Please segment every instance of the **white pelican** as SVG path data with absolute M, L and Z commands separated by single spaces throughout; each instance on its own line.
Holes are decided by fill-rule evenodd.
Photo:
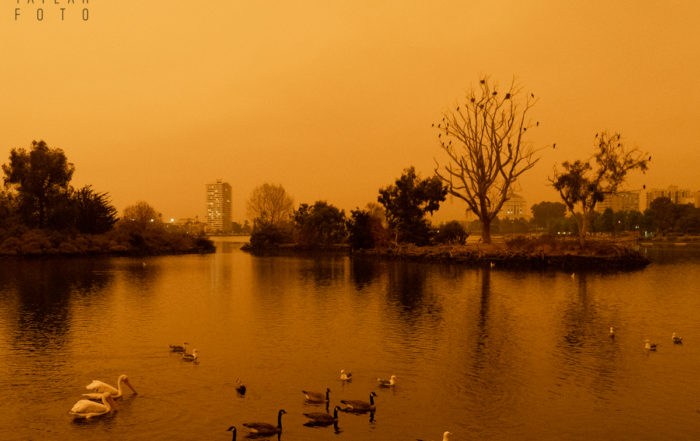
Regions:
M 126 384 L 136 395 L 137 393 L 131 384 L 127 376 L 122 374 L 118 377 L 117 388 L 98 380 L 94 380 L 88 385 L 86 387 L 87 390 L 100 393 L 109 392 L 113 398 L 118 398 L 122 396 L 122 383 Z
M 116 404 L 110 392 L 103 392 L 101 395 L 101 404 L 88 399 L 82 399 L 75 403 L 69 412 L 72 415 L 76 418 L 83 418 L 88 419 L 92 417 L 106 414 L 117 408 Z
M 340 380 L 343 381 L 352 381 L 352 374 L 351 372 L 347 372 L 343 369 L 341 369 L 340 374 Z
M 394 375 L 391 375 L 390 379 L 389 380 L 378 378 L 377 379 L 378 382 L 380 387 L 384 387 L 386 388 L 393 387 L 396 383 L 396 378 L 398 378 Z
M 329 402 L 329 396 L 330 390 L 328 387 L 324 393 L 320 392 L 313 392 L 302 390 L 306 401 L 316 403 Z
M 247 423 L 243 423 L 243 426 L 247 427 L 251 434 L 255 436 L 265 436 L 277 434 L 282 432 L 282 426 L 281 422 L 282 414 L 286 414 L 286 410 L 282 409 L 278 413 L 278 422 L 277 426 L 267 423 L 253 422 Z
M 347 412 L 359 413 L 363 413 L 375 410 L 374 397 L 377 396 L 375 392 L 370 392 L 369 399 L 369 403 L 364 401 L 358 400 L 339 400 L 345 407 L 340 410 Z

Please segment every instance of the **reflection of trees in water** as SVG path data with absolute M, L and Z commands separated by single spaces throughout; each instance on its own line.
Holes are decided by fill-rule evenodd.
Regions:
M 351 277 L 358 291 L 371 285 L 380 272 L 380 267 L 379 269 L 380 262 L 374 259 L 370 259 L 361 257 L 350 257 L 350 269 Z
M 160 276 L 161 270 L 157 264 L 150 260 L 130 259 L 124 263 L 120 268 L 128 274 L 124 279 L 131 289 L 131 292 L 138 293 L 151 293 L 153 290 L 151 288 L 155 282 Z
M 17 292 L 17 309 L 16 313 L 17 325 L 14 342 L 19 347 L 30 347 L 38 351 L 60 348 L 65 344 L 70 327 L 70 302 L 72 295 L 88 299 L 101 292 L 112 279 L 112 275 L 105 271 L 99 271 L 109 265 L 106 260 L 82 259 L 51 259 L 34 261 L 6 261 L 0 268 L 0 278 Z
M 431 290 L 427 289 L 426 282 L 431 266 L 417 263 L 397 261 L 388 265 L 387 282 L 387 299 L 391 305 L 395 305 L 401 319 L 408 325 L 416 325 L 420 320 L 428 319 L 435 321 L 441 320 L 442 307 Z
M 339 283 L 344 282 L 345 268 L 344 264 L 347 258 L 344 256 L 337 256 L 329 255 L 327 256 L 315 256 L 302 261 L 299 273 L 303 282 L 312 282 L 315 287 L 327 287 Z

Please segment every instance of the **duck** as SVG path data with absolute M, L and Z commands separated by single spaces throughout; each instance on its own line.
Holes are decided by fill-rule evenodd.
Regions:
M 310 427 L 313 426 L 328 426 L 332 424 L 337 423 L 338 419 L 338 410 L 340 410 L 340 406 L 335 406 L 334 409 L 333 416 L 328 413 L 318 412 L 306 413 L 302 414 L 310 420 L 303 424 Z
M 281 421 L 282 415 L 287 413 L 283 408 L 278 411 L 278 422 L 277 426 L 267 423 L 254 422 L 246 423 L 242 424 L 250 431 L 251 435 L 258 436 L 265 436 L 277 434 L 282 432 L 282 426 Z
M 236 383 L 236 391 L 241 395 L 245 395 L 246 391 L 247 390 L 245 385 L 243 384 L 242 383 L 239 378 L 237 378 Z
M 134 388 L 131 384 L 126 374 L 123 374 L 118 377 L 117 384 L 117 388 L 98 380 L 94 380 L 86 386 L 86 389 L 94 393 L 100 393 L 109 392 L 112 397 L 116 399 L 121 397 L 123 392 L 122 389 L 122 384 L 126 384 L 130 388 L 134 394 L 138 394 L 137 393 Z
M 650 351 L 656 351 L 656 346 L 658 346 L 654 343 L 650 343 L 650 341 L 651 340 L 647 339 L 645 341 L 645 349 L 649 350 Z
M 237 430 L 235 426 L 231 426 L 226 430 L 232 432 L 232 441 L 236 441 Z
M 395 375 L 391 375 L 390 379 L 388 380 L 380 378 L 377 378 L 380 387 L 389 388 L 395 386 L 397 377 Z
M 672 335 L 672 340 L 674 344 L 682 344 L 682 337 L 678 337 L 674 331 Z
M 329 398 L 330 388 L 326 388 L 325 394 L 320 392 L 313 392 L 302 390 L 302 392 L 305 396 L 305 400 L 309 402 L 320 403 L 325 402 L 329 402 Z
M 82 418 L 89 419 L 93 417 L 108 414 L 117 408 L 116 403 L 111 393 L 109 391 L 101 393 L 101 404 L 88 399 L 82 399 L 75 403 L 69 412 L 72 415 L 76 418 Z
M 186 345 L 189 343 L 185 342 L 184 341 L 183 345 L 169 345 L 171 352 L 186 352 Z
M 341 369 L 340 374 L 340 380 L 343 381 L 352 381 L 352 374 L 351 372 L 347 372 L 343 369 Z
M 182 359 L 185 361 L 192 362 L 197 360 L 198 358 L 198 350 L 196 349 L 195 348 L 191 354 L 186 352 L 185 351 L 182 355 Z
M 369 403 L 364 401 L 358 400 L 343 400 L 339 401 L 345 406 L 340 410 L 347 412 L 360 413 L 364 413 L 370 411 L 375 411 L 374 397 L 378 395 L 374 392 L 370 392 L 369 399 Z
M 614 338 L 615 337 L 614 328 L 611 326 L 609 329 L 609 334 L 610 338 Z

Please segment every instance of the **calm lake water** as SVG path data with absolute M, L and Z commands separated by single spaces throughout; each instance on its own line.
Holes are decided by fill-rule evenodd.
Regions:
M 282 440 L 439 440 L 446 429 L 457 440 L 700 440 L 700 251 L 694 248 L 648 249 L 655 263 L 641 271 L 613 274 L 510 271 L 504 268 L 482 269 L 400 262 L 355 261 L 347 257 L 254 257 L 239 250 L 240 244 L 220 243 L 216 255 L 146 258 L 0 260 L 0 440 L 231 440 L 227 427 L 250 421 L 276 422 L 278 410 L 284 408 Z M 67 413 L 94 378 L 115 384 L 119 374 L 127 374 L 139 395 L 126 392 L 115 414 L 77 423 Z M 340 413 L 338 434 L 331 428 L 307 428 L 303 412 L 324 411 L 323 406 L 305 404 L 301 389 L 321 391 L 330 388 L 331 409 L 341 399 L 367 399 L 370 391 L 377 391 L 375 417 Z M 199 364 L 185 363 L 167 347 L 187 341 L 201 355 Z M 377 388 L 376 378 L 397 375 L 397 385 L 391 390 Z M 353 382 L 345 384 L 338 380 L 340 368 L 353 372 Z M 243 398 L 234 391 L 238 376 L 249 387 Z M 654 354 L 643 348 L 647 338 L 659 345 Z M 684 337 L 684 344 L 675 346 L 670 338 L 673 331 Z M 615 339 L 608 337 L 610 325 L 616 327 Z

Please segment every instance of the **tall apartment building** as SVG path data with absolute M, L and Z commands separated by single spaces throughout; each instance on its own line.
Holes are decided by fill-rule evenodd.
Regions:
M 640 190 L 634 190 L 632 191 L 622 191 L 615 193 L 605 195 L 603 201 L 598 202 L 595 207 L 595 211 L 602 212 L 608 208 L 611 208 L 613 212 L 628 211 L 640 211 Z
M 651 189 L 647 191 L 646 206 L 647 210 L 654 200 L 661 197 L 669 198 L 675 204 L 696 204 L 695 194 L 688 189 L 680 189 L 676 186 L 670 186 L 665 189 Z
M 207 217 L 206 222 L 208 232 L 220 232 L 224 233 L 230 231 L 232 226 L 232 214 L 231 210 L 232 192 L 230 184 L 219 179 L 214 183 L 206 185 L 207 193 Z

